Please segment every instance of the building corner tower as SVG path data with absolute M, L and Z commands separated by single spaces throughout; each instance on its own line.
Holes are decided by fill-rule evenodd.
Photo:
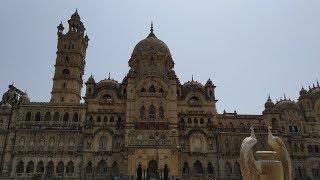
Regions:
M 59 24 L 57 33 L 58 37 L 57 50 L 57 54 L 55 66 L 55 70 L 53 80 L 53 85 L 51 95 L 51 102 L 56 103 L 61 103 L 76 104 L 80 103 L 81 97 L 81 89 L 83 84 L 83 80 L 82 78 L 84 73 L 85 63 L 86 51 L 88 44 L 89 39 L 87 35 L 84 35 L 85 29 L 83 24 L 77 11 L 71 16 L 71 17 L 68 21 L 69 27 L 68 32 L 64 34 L 64 28 L 62 23 Z

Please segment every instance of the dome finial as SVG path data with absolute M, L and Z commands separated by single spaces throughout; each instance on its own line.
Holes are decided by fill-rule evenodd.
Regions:
M 192 76 L 192 80 L 190 81 L 194 82 L 193 73 Z
M 109 80 L 110 78 L 110 73 L 109 71 L 108 78 Z
M 150 31 L 150 35 L 149 33 L 148 37 L 156 37 L 154 33 L 154 28 L 153 30 L 154 25 L 153 27 L 153 21 L 151 21 Z
M 154 30 L 153 29 L 153 21 L 151 21 L 150 33 L 151 32 L 152 34 Z

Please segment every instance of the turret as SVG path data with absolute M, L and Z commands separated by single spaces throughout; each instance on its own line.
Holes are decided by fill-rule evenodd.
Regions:
M 89 80 L 85 83 L 86 85 L 86 97 L 91 96 L 93 94 L 94 90 L 95 83 L 96 83 L 94 78 L 92 74 L 88 79 Z
M 55 66 L 55 71 L 53 79 L 53 85 L 51 95 L 51 102 L 58 103 L 71 103 L 75 104 L 80 103 L 81 97 L 81 90 L 83 83 L 82 77 L 84 73 L 85 63 L 86 51 L 88 44 L 89 39 L 87 35 L 84 34 L 85 29 L 77 10 L 71 17 L 68 21 L 69 27 L 68 32 L 64 35 L 64 28 L 62 22 L 57 26 L 58 32 L 57 31 L 58 36 L 57 55 Z
M 212 98 L 213 98 L 214 101 L 215 99 L 215 95 L 214 90 L 216 86 L 214 86 L 214 85 L 210 78 L 209 78 L 206 83 L 205 86 L 206 91 L 208 96 Z

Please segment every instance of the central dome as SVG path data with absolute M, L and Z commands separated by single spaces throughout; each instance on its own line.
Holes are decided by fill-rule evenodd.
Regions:
M 170 57 L 171 59 L 171 54 L 169 49 L 165 43 L 156 37 L 154 33 L 153 32 L 153 25 L 151 22 L 151 26 L 150 33 L 147 38 L 144 39 L 139 42 L 135 47 L 132 53 L 131 57 L 134 58 L 139 56 L 150 55 L 156 55 L 154 54 Z
M 131 55 L 131 57 L 129 61 L 129 66 L 138 69 L 139 66 L 142 67 L 141 65 L 144 64 L 150 64 L 145 62 L 154 61 L 155 63 L 152 62 L 151 64 L 157 64 L 161 67 L 166 67 L 166 69 L 171 69 L 174 65 L 170 51 L 167 45 L 162 41 L 156 37 L 153 31 L 153 25 L 151 24 L 150 34 L 144 39 L 139 42 L 135 47 Z
M 131 56 L 133 57 L 144 56 L 142 55 L 154 54 L 166 56 L 171 57 L 171 54 L 169 49 L 166 44 L 155 36 L 152 31 L 151 32 L 148 37 L 140 41 L 135 47 L 133 51 Z

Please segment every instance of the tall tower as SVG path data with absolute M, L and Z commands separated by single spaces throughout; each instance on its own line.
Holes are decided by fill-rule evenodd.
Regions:
M 80 103 L 81 97 L 81 89 L 83 84 L 83 80 L 82 78 L 84 73 L 86 52 L 89 40 L 88 36 L 84 34 L 85 28 L 76 9 L 76 12 L 72 15 L 70 20 L 68 20 L 69 28 L 67 33 L 63 33 L 64 28 L 62 23 L 57 27 L 58 29 L 57 36 L 58 34 L 57 55 L 55 66 L 55 71 L 53 79 L 53 85 L 51 95 L 51 102 L 58 103 Z

